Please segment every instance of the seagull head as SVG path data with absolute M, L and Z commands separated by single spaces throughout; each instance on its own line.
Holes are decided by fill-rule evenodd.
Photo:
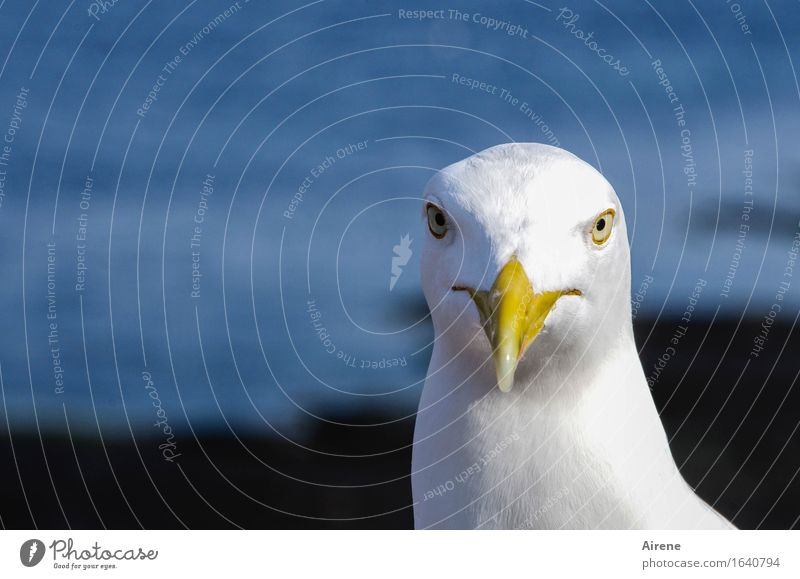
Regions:
M 431 311 L 437 338 L 461 350 L 475 351 L 483 361 L 493 360 L 498 389 L 508 392 L 523 373 L 542 367 L 555 352 L 563 352 L 569 357 L 602 356 L 604 348 L 613 347 L 615 338 L 631 330 L 629 247 L 622 208 L 614 189 L 596 169 L 565 150 L 541 144 L 518 143 L 495 146 L 439 171 L 426 186 L 421 214 L 428 232 L 423 246 L 421 269 L 424 293 Z

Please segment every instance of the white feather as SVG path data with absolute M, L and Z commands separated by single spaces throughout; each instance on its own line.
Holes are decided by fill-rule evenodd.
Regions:
M 634 342 L 630 306 L 630 257 L 623 210 L 613 188 L 595 169 L 566 151 L 541 144 L 511 144 L 494 147 L 442 170 L 429 182 L 424 196 L 446 211 L 449 229 L 444 239 L 426 238 L 422 258 L 423 288 L 432 313 L 436 339 L 416 422 L 412 475 L 415 521 L 417 528 L 732 528 L 731 524 L 702 501 L 685 482 L 676 466 L 645 379 Z M 545 321 L 545 328 L 521 359 L 512 391 L 504 394 L 497 389 L 489 342 L 482 329 L 476 308 L 465 292 L 452 292 L 454 284 L 488 290 L 501 268 L 514 255 L 520 260 L 536 291 L 578 288 L 584 295 L 562 297 Z M 617 212 L 610 240 L 601 247 L 592 243 L 590 235 L 595 217 L 610 207 Z

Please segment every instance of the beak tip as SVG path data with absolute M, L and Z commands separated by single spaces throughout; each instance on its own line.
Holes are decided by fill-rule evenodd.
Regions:
M 501 392 L 506 393 L 510 392 L 513 386 L 514 382 L 514 372 L 508 372 L 503 375 L 498 375 L 498 379 L 497 384 Z

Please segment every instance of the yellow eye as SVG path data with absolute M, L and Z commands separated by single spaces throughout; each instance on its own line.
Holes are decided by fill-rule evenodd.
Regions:
M 432 235 L 438 239 L 442 239 L 445 235 L 447 231 L 447 220 L 443 211 L 433 204 L 428 204 L 426 210 L 429 229 Z
M 613 209 L 608 209 L 598 216 L 595 220 L 592 231 L 592 239 L 595 244 L 602 245 L 610 238 L 613 227 L 615 212 Z

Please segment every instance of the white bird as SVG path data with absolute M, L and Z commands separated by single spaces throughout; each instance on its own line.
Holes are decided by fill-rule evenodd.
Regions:
M 443 169 L 430 180 L 424 194 L 423 216 L 428 228 L 421 259 L 423 289 L 432 314 L 435 342 L 416 421 L 412 467 L 415 524 L 417 528 L 603 528 L 678 529 L 735 528 L 694 493 L 677 468 L 645 378 L 634 341 L 630 300 L 630 252 L 622 206 L 613 188 L 598 171 L 567 151 L 542 144 L 509 144 L 493 147 Z

